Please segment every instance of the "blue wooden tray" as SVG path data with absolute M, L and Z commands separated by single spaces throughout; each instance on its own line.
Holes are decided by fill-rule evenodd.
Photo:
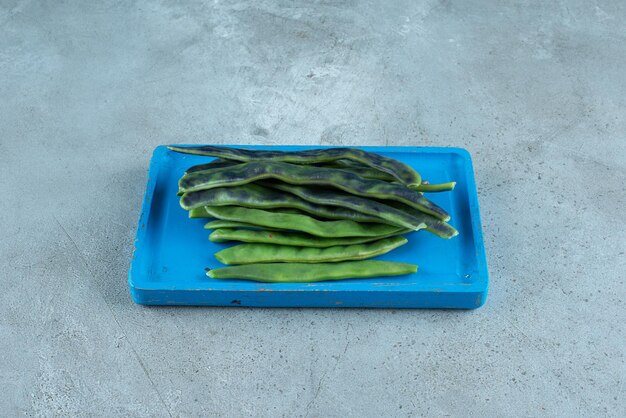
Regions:
M 419 264 L 419 272 L 411 275 L 303 284 L 291 283 L 271 284 L 237 280 L 217 280 L 206 277 L 205 268 L 216 268 L 222 266 L 212 254 L 232 244 L 216 244 L 208 240 L 209 231 L 202 228 L 206 220 L 188 218 L 188 213 L 180 207 L 176 196 L 178 179 L 189 166 L 210 161 L 211 158 L 175 153 L 160 145 L 155 149 L 150 165 L 147 186 L 135 241 L 135 249 L 129 272 L 129 287 L 133 299 L 137 304 L 279 307 L 360 307 L 383 308 L 455 308 L 468 309 L 480 307 L 486 301 L 488 277 L 476 189 L 470 155 L 466 150 L 457 148 L 405 147 L 362 147 L 362 149 L 397 159 L 415 168 L 432 183 L 456 180 L 457 186 L 453 192 L 427 194 L 429 198 L 449 212 L 452 217 L 451 224 L 459 230 L 459 235 L 449 240 L 439 238 L 425 231 L 418 231 L 405 235 L 410 242 L 378 259 Z M 303 150 L 320 147 L 289 146 L 279 147 L 239 146 L 252 149 Z

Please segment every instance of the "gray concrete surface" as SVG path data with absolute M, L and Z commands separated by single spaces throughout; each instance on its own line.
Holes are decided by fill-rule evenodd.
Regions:
M 554 2 L 428 1 L 360 2 L 356 1 L 154 2 L 1 1 L 0 13 L 0 408 L 3 416 L 261 416 L 265 417 L 494 416 L 626 416 L 625 318 L 626 48 L 626 7 L 622 1 L 561 1 Z M 491 278 L 488 303 L 477 311 L 291 310 L 183 308 L 144 308 L 131 303 L 125 279 L 151 152 L 156 145 L 172 142 L 343 145 L 425 145 L 466 147 L 474 156 Z

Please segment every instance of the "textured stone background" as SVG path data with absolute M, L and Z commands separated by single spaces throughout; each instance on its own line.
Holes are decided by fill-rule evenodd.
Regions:
M 626 7 L 623 1 L 387 1 L 261 1 L 251 2 L 1 1 L 0 15 L 0 408 L 6 415 L 137 416 L 374 416 L 626 416 L 625 318 L 626 50 Z M 488 303 L 477 311 L 291 310 L 185 308 L 144 308 L 131 303 L 126 277 L 151 151 L 156 145 L 176 142 L 341 145 L 425 145 L 466 147 L 474 157 L 491 278 Z

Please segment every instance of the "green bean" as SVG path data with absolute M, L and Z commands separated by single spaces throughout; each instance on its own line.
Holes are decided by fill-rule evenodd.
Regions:
M 412 207 L 399 202 L 385 201 L 385 203 L 411 216 L 413 216 L 423 222 L 426 226 L 424 229 L 442 238 L 449 239 L 459 234 L 458 232 L 453 226 L 434 217 L 419 211 Z
M 329 168 L 340 169 L 351 172 L 367 179 L 375 179 L 389 182 L 398 180 L 395 177 L 387 173 L 350 160 L 337 160 L 332 162 L 319 164 L 318 166 Z M 196 165 L 189 168 L 184 173 L 188 174 L 199 171 L 203 171 L 209 169 L 227 167 L 239 164 L 242 162 L 218 158 L 208 163 Z
M 188 168 L 184 173 L 187 174 L 199 171 L 216 168 L 220 168 L 227 167 L 239 164 L 239 162 L 230 160 L 218 159 L 217 159 L 205 164 L 196 165 Z
M 328 168 L 333 168 L 342 170 L 347 171 L 360 176 L 366 179 L 371 179 L 383 181 L 388 182 L 392 182 L 396 181 L 396 179 L 382 172 L 368 168 L 364 169 L 350 167 L 336 166 L 335 167 L 331 166 L 325 166 Z
M 454 189 L 456 185 L 456 182 L 446 182 L 448 183 L 435 184 L 423 183 L 413 189 L 420 192 L 437 192 L 450 191 Z
M 342 206 L 385 219 L 403 219 L 407 217 L 414 223 L 424 225 L 426 230 L 440 237 L 448 239 L 458 235 L 458 231 L 453 227 L 447 223 L 402 203 L 385 200 L 381 202 L 374 200 L 366 199 L 336 191 L 325 189 L 312 188 L 294 185 L 278 182 L 271 182 L 265 181 L 263 184 L 276 189 L 293 194 L 301 198 L 318 204 Z
M 275 283 L 286 283 L 290 282 L 301 283 L 317 282 L 321 281 L 392 276 L 411 274 L 417 272 L 417 265 L 395 262 L 372 260 L 363 260 L 361 261 L 350 261 L 335 263 L 310 264 L 306 263 L 284 263 L 252 264 L 219 268 L 210 270 L 206 273 L 209 277 L 217 279 L 236 279 Z
M 189 218 L 212 218 L 212 216 L 207 213 L 204 207 L 199 207 L 193 209 L 189 211 Z M 287 213 L 298 214 L 306 214 L 306 213 L 297 209 L 291 208 L 281 208 L 275 212 Z
M 224 228 L 215 229 L 208 238 L 213 242 L 242 241 L 240 242 L 274 244 L 296 246 L 322 248 L 340 245 L 346 245 L 359 244 L 374 241 L 379 239 L 386 238 L 386 236 L 370 237 L 350 237 L 324 238 L 297 232 L 289 232 L 277 230 L 272 231 L 262 230 Z M 403 230 L 392 234 L 395 235 L 407 232 L 411 230 Z M 247 224 L 247 227 L 255 227 L 255 225 Z
M 240 206 L 263 209 L 283 208 L 293 208 L 310 213 L 315 217 L 335 219 L 349 219 L 361 222 L 376 222 L 391 223 L 398 226 L 407 226 L 406 224 L 387 222 L 378 217 L 365 214 L 351 209 L 326 206 L 304 200 L 292 194 L 288 194 L 255 184 L 250 183 L 235 187 L 226 187 L 203 190 L 185 193 L 181 199 L 180 204 L 186 211 L 206 206 Z M 419 223 L 407 227 L 419 226 Z
M 204 226 L 205 229 L 211 229 L 216 230 L 220 229 L 237 228 L 250 228 L 256 230 L 253 232 L 261 232 L 260 229 L 271 231 L 280 231 L 280 228 L 274 228 L 256 225 L 254 224 L 234 221 L 224 220 L 219 219 L 206 223 Z M 245 231 L 248 229 L 242 229 L 239 231 Z
M 227 186 L 228 187 L 236 186 L 264 179 L 275 179 L 294 184 L 329 186 L 337 188 L 353 194 L 371 198 L 397 200 L 444 220 L 448 220 L 449 216 L 443 209 L 428 200 L 420 193 L 409 189 L 400 184 L 388 183 L 383 181 L 363 178 L 355 174 L 346 171 L 319 167 L 300 166 L 280 162 L 254 161 L 229 167 L 200 171 L 183 176 L 179 182 L 179 189 L 185 193 L 195 191 Z
M 204 207 L 199 207 L 189 210 L 188 214 L 189 218 L 211 218 L 211 216 L 205 211 Z
M 376 179 L 389 182 L 398 180 L 395 177 L 385 172 L 348 160 L 337 160 L 332 162 L 319 164 L 320 167 L 339 169 L 351 172 L 367 179 Z M 221 159 L 218 158 L 208 163 L 196 165 L 189 168 L 184 173 L 188 174 L 199 171 L 203 171 L 209 169 L 227 167 L 239 164 L 242 162 L 237 161 Z
M 399 236 L 392 237 L 362 244 L 341 245 L 323 248 L 318 248 L 260 243 L 249 243 L 236 245 L 215 253 L 216 259 L 226 265 L 241 264 L 270 263 L 320 263 L 367 259 L 384 254 L 408 242 L 406 238 Z
M 217 219 L 209 222 L 204 225 L 205 229 L 234 228 L 250 228 L 258 230 L 261 229 L 271 231 L 276 231 L 285 230 L 282 228 L 275 228 L 257 225 L 253 223 L 249 223 Z M 190 218 L 192 218 L 191 213 L 195 211 L 193 218 L 214 218 L 208 214 L 204 207 L 195 209 L 189 212 L 190 214 Z M 286 208 L 282 208 L 279 210 L 275 210 L 272 212 L 278 213 L 301 214 L 305 215 L 305 213 L 296 209 Z M 409 232 L 411 231 L 404 230 L 402 233 Z M 376 237 L 371 239 L 377 239 Z
M 373 153 L 351 148 L 332 148 L 290 152 L 274 151 L 264 151 L 232 148 L 212 146 L 193 146 L 187 147 L 169 146 L 169 150 L 185 153 L 217 157 L 233 160 L 242 161 L 266 160 L 302 164 L 310 164 L 334 161 L 344 159 L 355 161 L 387 173 L 393 176 L 408 186 L 418 186 L 421 182 L 421 178 L 418 172 L 400 161 Z
M 369 236 L 380 236 L 396 233 L 404 229 L 392 225 L 369 223 L 359 223 L 349 220 L 327 221 L 321 221 L 306 215 L 291 214 L 232 206 L 221 206 L 217 207 L 205 207 L 205 209 L 213 218 L 250 223 L 261 226 L 306 232 L 312 235 L 324 237 Z
M 351 172 L 367 179 L 375 179 L 389 182 L 393 182 L 397 180 L 395 177 L 387 173 L 353 161 L 340 159 L 335 161 L 319 164 L 320 167 L 339 169 Z M 188 174 L 199 171 L 203 171 L 209 169 L 227 167 L 239 164 L 241 162 L 217 158 L 209 163 L 201 164 L 190 167 L 184 173 Z M 450 182 L 438 184 L 431 184 L 423 180 L 420 185 L 412 188 L 413 190 L 425 192 L 435 192 L 450 191 L 454 189 L 456 182 Z
M 429 215 L 424 214 L 416 210 L 421 215 L 417 217 L 375 200 L 364 198 L 336 190 L 299 186 L 286 183 L 265 181 L 263 184 L 281 191 L 289 193 L 310 202 L 318 204 L 349 208 L 369 215 L 383 219 L 388 223 L 402 226 L 413 229 L 418 225 L 418 229 L 422 229 L 425 223 L 425 219 L 437 219 Z
M 368 168 L 368 166 L 363 164 L 356 161 L 344 159 L 341 159 L 334 161 L 323 164 L 334 164 L 338 166 L 349 167 L 355 168 L 364 169 Z
M 393 216 L 401 220 L 403 216 L 409 217 L 412 222 L 420 225 L 419 229 L 423 229 L 442 238 L 449 239 L 459 234 L 458 231 L 451 225 L 432 216 L 402 203 L 388 200 L 381 201 L 366 199 L 336 191 L 326 189 L 310 188 L 277 182 L 269 182 L 267 181 L 262 184 L 287 192 L 292 193 L 306 200 L 316 203 L 328 205 L 339 205 L 361 211 L 382 218 Z
M 366 179 L 374 179 L 388 182 L 397 181 L 394 177 L 386 173 L 366 166 L 338 163 L 345 160 L 338 160 L 337 162 L 320 165 L 320 167 L 338 169 L 346 171 L 351 172 L 362 177 Z

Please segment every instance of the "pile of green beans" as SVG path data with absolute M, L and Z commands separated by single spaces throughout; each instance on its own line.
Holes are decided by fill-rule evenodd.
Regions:
M 172 151 L 211 157 L 215 159 L 187 168 L 178 183 L 181 208 L 189 211 L 189 218 L 207 218 L 205 228 L 212 230 L 209 239 L 217 243 L 241 242 L 215 253 L 215 258 L 228 266 L 207 271 L 207 276 L 216 279 L 236 279 L 275 283 L 298 283 L 413 274 L 418 265 L 369 259 L 389 252 L 407 243 L 407 238 L 400 235 L 423 229 L 445 239 L 453 238 L 458 232 L 449 222 L 450 216 L 446 211 L 426 198 L 423 193 L 451 191 L 456 183 L 429 184 L 414 169 L 395 159 L 353 148 L 334 148 L 292 152 L 262 151 L 213 146 L 169 146 Z

